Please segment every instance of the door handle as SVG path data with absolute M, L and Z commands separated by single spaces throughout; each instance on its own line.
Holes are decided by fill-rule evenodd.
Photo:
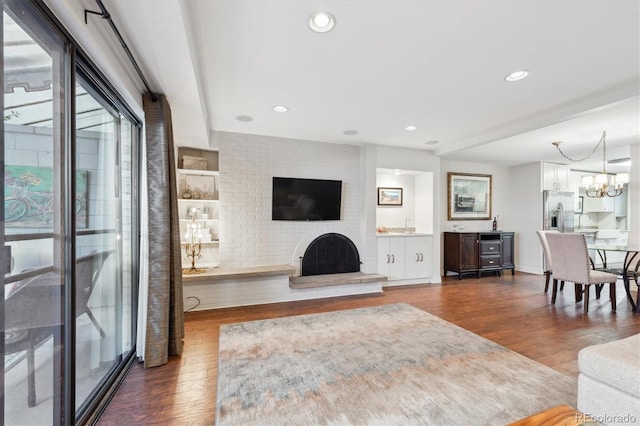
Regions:
M 2 260 L 1 264 L 1 268 L 4 272 L 2 273 L 5 274 L 11 273 L 12 268 L 11 267 L 12 251 L 11 253 L 12 246 L 4 246 L 0 248 L 0 252 Z
M 420 257 L 419 253 L 416 253 L 416 262 L 419 262 L 420 261 Z
M 422 263 L 423 259 L 423 253 L 420 253 L 420 260 Z
M 390 255 L 389 254 L 385 255 L 387 256 L 387 263 L 386 261 L 387 264 L 390 263 Z
M 392 253 L 391 258 L 392 259 L 391 263 L 395 263 L 395 257 Z

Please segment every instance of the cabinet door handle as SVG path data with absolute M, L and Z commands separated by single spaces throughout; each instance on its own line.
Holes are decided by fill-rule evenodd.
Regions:
M 487 263 L 492 264 L 494 263 L 494 261 L 490 261 Z
M 422 263 L 423 259 L 423 253 L 420 253 L 420 260 Z
M 419 262 L 420 261 L 420 257 L 419 253 L 416 253 L 416 262 Z
M 391 258 L 392 259 L 391 263 L 395 263 L 395 257 L 392 253 Z
M 387 264 L 390 263 L 390 255 L 389 254 L 385 255 L 387 256 L 387 263 L 386 261 Z

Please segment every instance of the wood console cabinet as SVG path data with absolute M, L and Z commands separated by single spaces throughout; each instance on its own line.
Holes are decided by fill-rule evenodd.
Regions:
M 496 272 L 500 274 L 506 269 L 511 269 L 513 275 L 515 270 L 514 257 L 514 232 L 507 232 L 496 231 L 492 232 L 469 233 L 465 232 L 444 232 L 444 276 L 449 271 L 458 273 L 461 280 L 464 273 L 474 273 L 479 278 L 482 272 Z

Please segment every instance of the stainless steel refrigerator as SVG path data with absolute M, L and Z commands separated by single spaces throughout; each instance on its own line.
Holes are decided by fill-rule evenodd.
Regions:
M 574 219 L 575 197 L 573 192 L 566 192 L 546 190 L 543 193 L 543 230 L 557 230 L 561 232 L 574 232 Z

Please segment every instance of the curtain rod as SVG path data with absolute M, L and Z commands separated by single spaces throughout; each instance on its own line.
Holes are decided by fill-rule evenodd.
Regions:
M 153 102 L 156 102 L 158 99 L 151 89 L 147 81 L 137 63 L 134 57 L 116 26 L 111 17 L 110 13 L 109 13 L 101 0 L 95 0 L 101 11 L 99 12 L 84 9 L 85 24 L 88 24 L 87 19 L 87 15 L 90 14 L 99 15 L 103 19 L 107 20 L 111 28 L 118 38 L 121 45 L 134 67 L 150 95 Z

